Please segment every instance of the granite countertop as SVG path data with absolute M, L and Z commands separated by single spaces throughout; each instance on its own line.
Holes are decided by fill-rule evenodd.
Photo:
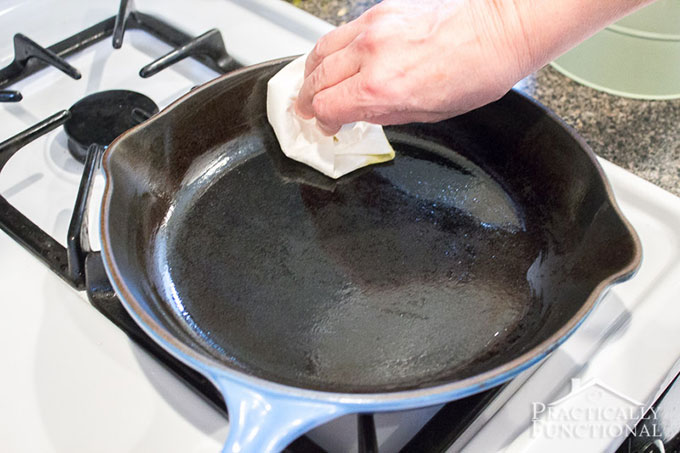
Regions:
M 517 87 L 554 111 L 581 134 L 598 155 L 675 194 L 680 196 L 680 100 L 662 101 L 641 101 L 614 96 L 580 85 L 548 66 L 521 81 Z M 375 0 L 287 0 L 297 6 L 335 25 L 340 25 L 357 17 L 364 11 L 379 1 Z

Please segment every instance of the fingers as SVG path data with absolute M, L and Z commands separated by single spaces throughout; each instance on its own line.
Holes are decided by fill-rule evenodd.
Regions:
M 305 78 L 309 76 L 324 59 L 330 55 L 344 48 L 352 42 L 359 34 L 361 30 L 361 26 L 359 20 L 357 19 L 335 29 L 331 31 L 318 40 L 314 48 L 307 58 L 305 69 Z
M 358 73 L 360 68 L 360 59 L 358 53 L 353 50 L 353 46 L 351 45 L 325 58 L 305 80 L 297 98 L 296 105 L 297 113 L 304 118 L 312 118 L 315 114 L 312 103 L 314 96 L 323 90 L 331 87 Z
M 317 120 L 317 125 L 324 135 L 328 136 L 332 136 L 338 133 L 340 129 L 340 127 L 336 126 L 327 126 Z
M 361 74 L 357 73 L 352 76 L 334 85 L 315 94 L 312 101 L 313 115 L 317 120 L 317 124 L 322 131 L 327 135 L 332 135 L 338 132 L 341 126 L 345 124 L 366 119 L 369 112 L 359 102 L 361 91 Z
M 403 109 L 405 104 L 401 103 L 399 108 L 388 101 L 381 101 L 368 95 L 365 88 L 367 84 L 362 73 L 356 74 L 333 86 L 323 90 L 315 95 L 312 102 L 314 114 L 319 128 L 325 135 L 335 135 L 343 125 L 358 121 L 367 121 L 374 124 L 387 125 L 404 124 L 414 122 L 435 122 L 443 120 L 452 116 L 452 112 Z
M 452 114 L 445 112 L 413 111 L 398 111 L 375 116 L 370 119 L 371 123 L 385 126 L 390 125 L 404 124 L 417 122 L 430 123 L 441 121 L 452 116 Z

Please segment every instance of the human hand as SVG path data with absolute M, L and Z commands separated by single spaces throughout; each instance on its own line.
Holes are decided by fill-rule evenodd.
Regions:
M 434 122 L 466 112 L 497 99 L 507 92 L 524 74 L 527 61 L 526 42 L 512 1 L 484 0 L 384 0 L 357 19 L 332 31 L 320 39 L 307 59 L 304 83 L 296 103 L 297 114 L 307 119 L 315 117 L 320 128 L 328 135 L 335 134 L 343 124 L 361 120 L 383 125 L 413 122 Z
M 521 79 L 613 21 L 654 1 L 645 0 L 384 0 L 356 20 L 338 28 L 321 38 L 308 58 L 304 82 L 296 103 L 296 111 L 304 118 L 316 117 L 318 126 L 328 135 L 334 134 L 343 124 L 361 120 L 384 125 L 417 121 L 434 122 L 466 112 L 499 98 Z

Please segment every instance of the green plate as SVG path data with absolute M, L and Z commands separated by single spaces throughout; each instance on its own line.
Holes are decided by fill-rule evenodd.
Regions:
M 615 95 L 641 99 L 671 99 L 680 98 L 680 0 L 661 0 L 616 23 L 595 35 L 553 62 L 552 66 L 565 75 L 584 85 Z

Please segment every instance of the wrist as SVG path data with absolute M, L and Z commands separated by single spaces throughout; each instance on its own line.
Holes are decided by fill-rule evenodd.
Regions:
M 533 32 L 527 20 L 523 16 L 518 4 L 522 0 L 483 0 L 470 2 L 473 17 L 470 22 L 479 27 L 476 32 L 480 39 L 486 41 L 481 43 L 482 48 L 493 49 L 494 55 L 490 56 L 497 64 L 489 63 L 495 74 L 502 78 L 498 82 L 503 90 L 507 91 L 518 81 L 532 71 L 535 66 L 536 54 L 531 38 Z
M 488 0 L 495 3 L 513 4 L 505 14 L 514 18 L 514 36 L 523 48 L 524 55 L 520 57 L 524 75 L 531 73 L 591 36 L 606 26 L 655 0 L 492 0 Z

